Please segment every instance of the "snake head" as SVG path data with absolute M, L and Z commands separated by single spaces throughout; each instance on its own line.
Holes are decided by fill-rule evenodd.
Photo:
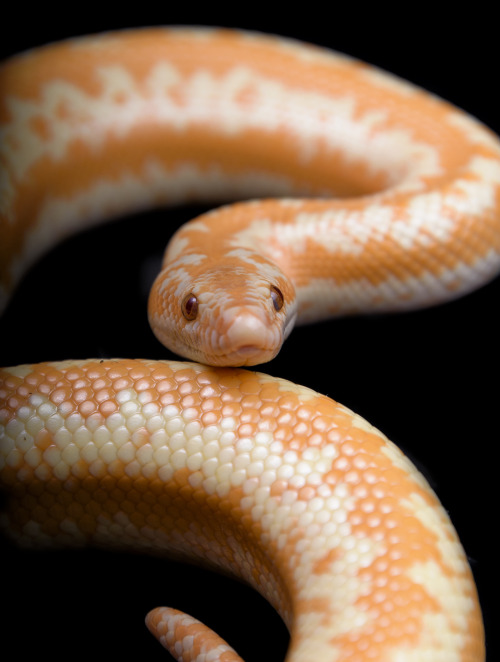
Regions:
M 275 264 L 260 255 L 249 255 L 250 250 L 232 251 L 232 255 L 217 261 L 200 256 L 185 256 L 164 268 L 154 282 L 149 301 L 149 320 L 156 337 L 170 350 L 189 359 L 215 366 L 254 366 L 268 361 L 276 356 L 293 326 L 296 316 L 295 292 L 292 284 Z

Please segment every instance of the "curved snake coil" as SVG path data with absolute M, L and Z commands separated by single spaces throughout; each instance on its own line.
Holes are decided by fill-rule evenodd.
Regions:
M 145 206 L 194 200 L 279 195 L 286 199 L 244 203 L 205 215 L 182 229 L 171 243 L 150 301 L 150 318 L 158 336 L 171 348 L 189 357 L 218 365 L 255 364 L 273 357 L 294 323 L 363 310 L 396 310 L 437 303 L 476 287 L 498 272 L 500 153 L 497 140 L 474 120 L 418 90 L 359 63 L 314 48 L 269 38 L 216 31 L 155 30 L 118 34 L 53 46 L 13 59 L 2 69 L 2 291 L 6 298 L 25 270 L 51 243 L 89 223 Z M 392 444 L 360 418 L 325 397 L 283 381 L 249 372 L 165 362 L 99 360 L 10 368 L 2 371 L 2 483 L 13 495 L 3 522 L 20 545 L 116 545 L 187 556 L 237 574 L 261 591 L 280 613 L 292 632 L 288 661 L 317 660 L 479 661 L 485 658 L 481 618 L 470 570 L 449 520 L 424 480 Z M 219 660 L 240 659 L 186 616 L 170 610 L 155 610 L 147 624 L 178 659 L 204 661 L 203 646 L 220 647 Z M 338 198 L 290 199 L 295 193 Z

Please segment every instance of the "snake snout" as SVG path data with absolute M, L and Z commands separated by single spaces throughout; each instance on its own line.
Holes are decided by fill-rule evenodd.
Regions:
M 227 329 L 224 338 L 224 351 L 234 359 L 236 365 L 256 365 L 270 360 L 277 354 L 281 346 L 282 340 L 281 335 L 274 325 L 270 324 L 258 310 L 244 310 L 235 314 Z

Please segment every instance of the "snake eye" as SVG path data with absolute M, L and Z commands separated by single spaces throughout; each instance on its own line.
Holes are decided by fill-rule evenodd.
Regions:
M 284 304 L 284 298 L 282 292 L 275 285 L 271 285 L 270 291 L 273 304 L 276 311 L 279 312 L 282 308 Z
M 198 301 L 196 297 L 193 293 L 190 293 L 184 297 L 181 307 L 184 318 L 189 321 L 193 321 L 197 317 L 198 311 Z

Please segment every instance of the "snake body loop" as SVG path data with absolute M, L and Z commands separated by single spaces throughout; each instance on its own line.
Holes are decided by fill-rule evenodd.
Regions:
M 294 325 L 350 313 L 406 310 L 439 303 L 473 290 L 493 277 L 500 268 L 500 147 L 497 138 L 475 120 L 417 88 L 343 56 L 278 38 L 219 30 L 160 29 L 118 33 L 57 44 L 13 58 L 0 69 L 2 191 L 0 265 L 0 298 L 3 305 L 31 263 L 56 241 L 81 228 L 133 210 L 178 202 L 248 200 L 216 209 L 181 228 L 171 240 L 150 297 L 149 318 L 155 334 L 171 350 L 204 364 L 110 359 L 26 365 L 0 370 L 0 483 L 11 496 L 1 524 L 19 545 L 108 545 L 187 557 L 244 578 L 275 606 L 292 632 L 287 661 L 483 662 L 484 642 L 480 610 L 469 566 L 452 525 L 426 481 L 392 443 L 360 417 L 326 397 L 283 380 L 226 366 L 256 365 L 274 357 Z M 146 624 L 179 661 L 242 660 L 228 645 L 190 616 L 163 607 L 150 613 Z

